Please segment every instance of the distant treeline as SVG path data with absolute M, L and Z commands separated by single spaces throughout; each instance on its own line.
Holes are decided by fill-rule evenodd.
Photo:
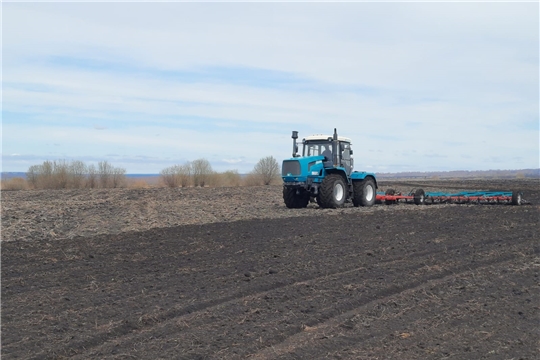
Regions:
M 438 177 L 442 179 L 447 178 L 503 178 L 540 178 L 540 169 L 523 169 L 519 170 L 507 170 L 467 171 L 463 170 L 455 171 L 425 172 L 409 172 L 387 173 L 376 173 L 377 177 L 382 178 L 427 178 Z M 6 180 L 14 178 L 21 178 L 26 179 L 26 172 L 2 172 L 0 176 L 2 180 Z M 160 174 L 125 174 L 126 178 L 141 178 L 160 177 Z M 239 175 L 242 179 L 249 176 L 251 174 L 243 174 L 239 173 Z M 235 169 L 230 171 L 237 172 Z
M 105 161 L 101 161 L 95 166 L 94 164 L 88 165 L 81 161 L 75 160 L 70 161 L 64 160 L 46 161 L 39 165 L 35 165 L 31 166 L 26 174 L 26 180 L 31 188 L 36 189 L 65 189 L 70 188 L 74 189 L 83 188 L 116 188 L 125 186 L 126 182 L 125 174 L 126 172 L 125 168 L 116 167 Z
M 251 172 L 247 174 L 239 174 L 237 170 L 230 170 L 223 172 L 215 172 L 208 161 L 204 159 L 199 159 L 179 165 L 174 165 L 164 169 L 159 174 L 146 174 L 142 176 L 127 175 L 125 169 L 116 167 L 105 161 L 100 162 L 96 165 L 87 165 L 81 161 L 73 160 L 46 161 L 42 164 L 31 166 L 26 173 L 16 173 L 2 172 L 1 177 L 1 190 L 86 188 L 114 188 L 121 187 L 144 188 L 154 186 L 181 187 L 206 186 L 214 187 L 231 186 L 248 186 L 276 184 L 280 184 L 280 167 L 276 160 L 271 155 L 259 160 Z M 388 179 L 425 179 L 429 180 L 460 179 L 540 179 L 540 169 L 522 169 L 520 170 L 453 171 L 426 172 L 377 173 L 377 178 L 381 180 Z
M 124 168 L 116 167 L 105 161 L 100 162 L 96 165 L 88 165 L 81 161 L 71 160 L 46 161 L 39 165 L 32 165 L 26 173 L 2 173 L 1 190 L 54 189 L 109 188 L 131 187 L 142 188 L 153 186 L 182 187 L 196 187 L 247 186 L 276 184 L 280 182 L 280 169 L 276 159 L 269 155 L 259 160 L 250 173 L 246 175 L 240 175 L 237 170 L 229 170 L 221 173 L 213 170 L 209 162 L 205 159 L 199 159 L 179 165 L 173 165 L 162 170 L 159 175 L 159 182 L 148 181 L 152 176 L 129 178 Z

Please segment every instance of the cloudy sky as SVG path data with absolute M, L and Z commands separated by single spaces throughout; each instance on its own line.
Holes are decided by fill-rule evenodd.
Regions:
M 355 169 L 379 172 L 539 168 L 539 3 L 516 3 L 182 3 L 2 3 L 2 171 L 23 171 L 46 160 L 74 159 L 92 163 L 105 160 L 132 173 L 157 173 L 165 167 L 201 158 L 208 158 L 215 170 L 249 172 L 261 157 L 272 155 L 279 161 L 291 156 L 291 130 L 298 130 L 301 138 L 313 134 L 337 132 L 353 139 Z

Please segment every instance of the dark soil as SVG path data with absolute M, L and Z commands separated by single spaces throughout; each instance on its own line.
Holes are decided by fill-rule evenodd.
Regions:
M 325 213 L 312 205 L 299 216 L 297 210 L 277 210 L 291 216 L 173 226 L 91 236 L 15 239 L 2 243 L 2 359 L 32 358 L 201 359 L 321 359 L 535 359 L 539 358 L 540 244 L 538 240 L 540 192 L 537 181 L 519 184 L 532 205 L 376 205 L 370 210 L 350 208 Z M 516 184 L 476 182 L 463 183 L 388 184 L 395 188 L 422 187 L 428 191 L 453 188 L 513 190 Z

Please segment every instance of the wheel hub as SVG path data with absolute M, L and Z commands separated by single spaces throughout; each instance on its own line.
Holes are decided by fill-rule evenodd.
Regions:
M 374 190 L 372 186 L 367 186 L 365 190 L 365 197 L 367 201 L 371 201 L 373 198 L 374 194 Z
M 343 199 L 344 194 L 344 190 L 342 185 L 340 184 L 336 184 L 334 187 L 334 192 L 333 190 L 335 200 L 339 202 L 340 201 Z

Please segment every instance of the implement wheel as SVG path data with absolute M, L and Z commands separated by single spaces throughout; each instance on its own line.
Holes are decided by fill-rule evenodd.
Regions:
M 339 208 L 343 206 L 345 202 L 347 195 L 347 188 L 344 180 L 342 176 L 338 174 L 328 174 L 324 179 L 319 189 L 319 192 L 317 196 L 317 203 L 323 208 Z
M 512 194 L 512 205 L 521 205 L 522 201 L 522 196 L 521 192 L 514 191 Z
M 425 193 L 423 189 L 418 189 L 414 194 L 414 203 L 417 205 L 424 205 L 425 203 Z
M 353 203 L 355 207 L 362 206 L 371 206 L 375 203 L 376 197 L 376 189 L 374 181 L 372 178 L 367 178 L 361 181 L 357 181 L 353 182 L 353 189 L 354 193 L 353 198 Z
M 288 208 L 304 208 L 308 205 L 310 197 L 308 192 L 303 190 L 299 190 L 299 194 L 297 194 L 297 189 L 295 188 L 283 187 L 283 197 L 285 204 Z

